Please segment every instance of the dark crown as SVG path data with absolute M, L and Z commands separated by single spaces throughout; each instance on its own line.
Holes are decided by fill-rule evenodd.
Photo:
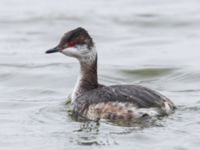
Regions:
M 84 28 L 80 27 L 77 28 L 66 33 L 64 35 L 61 40 L 59 44 L 61 46 L 71 41 L 72 41 L 79 45 L 83 45 L 85 44 L 89 47 L 87 48 L 92 48 L 90 47 L 94 46 L 93 40 L 92 39 L 89 34 Z

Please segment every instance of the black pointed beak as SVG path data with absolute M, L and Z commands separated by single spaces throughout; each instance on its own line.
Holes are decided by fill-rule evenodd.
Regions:
M 58 52 L 62 51 L 61 50 L 61 48 L 57 47 L 50 49 L 45 52 L 47 54 Z

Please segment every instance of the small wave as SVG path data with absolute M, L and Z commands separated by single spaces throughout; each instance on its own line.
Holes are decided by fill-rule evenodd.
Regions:
M 69 64 L 63 63 L 55 63 L 41 64 L 2 64 L 1 62 L 0 67 L 4 67 L 8 68 L 6 67 L 15 68 L 22 68 L 29 69 L 40 68 L 53 67 L 57 67 L 59 66 L 64 67 L 68 67 L 66 68 L 71 67 L 72 63 L 67 63 Z
M 176 70 L 178 69 L 172 68 L 145 68 L 143 69 L 132 69 L 134 70 L 128 69 L 121 70 L 119 71 L 127 75 L 136 75 L 142 77 L 155 77 L 162 76 L 170 74 Z
M 188 89 L 184 90 L 175 90 L 171 92 L 185 93 L 195 93 L 200 92 L 200 89 Z
M 177 106 L 177 108 L 179 111 L 188 112 L 200 112 L 200 105 L 198 103 L 194 106 L 189 106 L 181 105 Z
M 163 28 L 179 28 L 192 27 L 196 26 L 196 27 L 200 25 L 200 23 L 199 21 L 195 19 L 191 20 L 183 18 L 177 18 L 175 19 L 169 16 L 165 16 L 159 15 L 161 16 L 154 14 L 138 14 L 127 17 L 112 17 L 111 19 L 114 23 L 123 25 L 134 26 L 149 28 L 155 28 L 157 29 L 158 27 Z
M 31 120 L 37 122 L 46 124 L 47 123 L 65 124 L 66 122 L 66 117 L 65 119 L 66 113 L 66 111 L 64 106 L 63 105 L 59 105 L 59 103 L 57 102 L 50 102 L 48 105 L 42 106 L 39 108 L 34 110 L 34 112 L 30 113 L 29 112 Z
M 190 71 L 181 69 L 179 70 L 178 70 L 172 74 L 167 77 L 166 79 L 169 81 L 174 81 L 178 82 L 176 81 L 182 82 L 180 81 L 186 82 L 190 82 L 188 83 L 195 82 L 199 82 L 200 80 L 200 73 L 195 71 Z
M 75 21 L 82 22 L 83 20 L 83 18 L 79 16 L 72 16 L 72 15 L 70 16 L 62 14 L 58 14 L 56 15 L 48 14 L 50 15 L 40 16 L 32 16 L 24 17 L 26 16 L 19 18 L 7 18 L 3 20 L 0 21 L 0 24 L 13 24 L 14 22 L 14 24 L 18 23 L 16 24 L 27 23 L 35 23 L 33 24 L 37 23 L 42 22 L 40 23 L 48 22 L 52 22 L 52 20 L 60 21 L 64 20 L 62 21 Z

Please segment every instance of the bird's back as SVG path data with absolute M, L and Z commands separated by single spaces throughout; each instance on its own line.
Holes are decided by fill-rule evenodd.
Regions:
M 153 116 L 154 115 L 158 115 L 162 113 L 167 114 L 172 113 L 175 108 L 174 104 L 167 98 L 159 93 L 145 87 L 137 85 L 122 85 L 104 86 L 100 85 L 98 88 L 85 92 L 78 97 L 75 101 L 75 110 L 88 118 L 94 120 L 102 118 L 107 119 L 111 119 L 119 117 L 122 118 L 127 118 L 127 117 L 131 119 L 135 118 L 139 118 L 145 115 Z

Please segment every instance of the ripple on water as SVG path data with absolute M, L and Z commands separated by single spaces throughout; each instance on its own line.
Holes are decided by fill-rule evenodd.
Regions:
M 48 105 L 44 105 L 39 107 L 31 113 L 30 112 L 30 117 L 32 121 L 34 121 L 37 125 L 37 123 L 48 124 L 55 124 L 59 125 L 59 124 L 61 125 L 66 124 L 66 120 L 65 119 L 67 111 L 66 110 L 64 106 L 60 104 L 60 105 L 55 101 L 60 101 L 58 100 L 54 100 L 54 102 L 49 102 L 50 104 Z
M 56 14 L 58 15 L 52 14 L 54 15 L 39 16 L 41 15 L 37 16 L 38 15 L 32 16 L 30 18 L 30 16 L 22 18 L 10 18 L 5 20 L 1 20 L 0 23 L 1 24 L 11 24 L 9 23 L 19 24 L 34 23 L 34 24 L 37 23 L 52 22 L 52 20 L 63 21 L 67 21 L 65 20 L 72 21 L 76 21 L 80 22 L 84 21 L 82 17 L 69 15 L 63 14 Z
M 162 14 L 158 14 L 148 13 L 144 14 L 140 13 L 142 14 L 137 14 L 127 17 L 112 17 L 111 20 L 115 23 L 121 25 L 131 26 L 135 26 L 141 28 L 151 28 L 155 29 L 162 28 L 183 28 L 194 26 L 199 26 L 200 22 L 199 21 L 195 19 L 191 20 L 188 20 L 184 18 L 174 19 L 172 17 L 163 15 Z
M 20 0 L 16 1 L 10 0 L 2 0 L 0 19 L 1 32 L 0 39 L 1 52 L 0 63 L 0 145 L 5 149 L 47 149 L 51 150 L 78 149 L 114 149 L 141 150 L 145 149 L 170 150 L 198 150 L 200 146 L 200 126 L 200 91 L 199 87 L 200 79 L 200 70 L 192 70 L 199 62 L 199 27 L 200 23 L 199 18 L 199 2 L 196 0 L 189 1 L 185 0 L 176 1 L 172 0 L 165 1 L 154 0 L 150 1 L 140 0 L 102 0 L 97 2 L 92 0 L 67 2 L 64 0 L 58 2 L 52 0 L 47 3 L 37 0 Z M 166 92 L 169 96 L 177 105 L 177 109 L 175 113 L 165 118 L 159 119 L 152 123 L 147 121 L 147 125 L 140 124 L 129 127 L 120 126 L 116 123 L 100 122 L 100 125 L 93 122 L 79 122 L 72 119 L 68 116 L 68 109 L 64 104 L 65 97 L 73 87 L 78 71 L 72 70 L 72 68 L 77 68 L 70 59 L 59 57 L 55 55 L 48 56 L 44 54 L 44 47 L 49 45 L 56 44 L 59 36 L 64 32 L 77 26 L 83 26 L 88 29 L 99 44 L 102 49 L 99 52 L 106 63 L 100 70 L 100 80 L 107 84 L 136 83 L 152 86 L 159 90 Z M 127 59 L 133 59 L 134 56 L 138 56 L 134 61 L 124 61 Z M 109 66 L 108 64 L 115 65 L 115 62 L 123 66 Z M 75 2 L 81 5 L 74 5 Z M 162 66 L 163 62 L 167 66 Z M 186 64 L 190 66 L 182 66 Z
M 185 112 L 186 110 L 186 112 L 195 113 L 199 113 L 200 111 L 200 105 L 198 101 L 195 106 L 181 106 L 179 107 L 179 111 L 181 111 Z
M 25 63 L 27 64 L 5 64 L 1 63 L 0 66 L 1 67 L 3 68 L 4 67 L 8 69 L 9 68 L 24 69 L 36 69 L 41 68 L 58 67 L 58 66 L 61 67 L 71 67 L 71 64 L 62 63 L 58 62 L 60 63 L 55 63 L 41 64 L 42 63 L 38 64 L 33 63 L 29 64 Z
M 147 78 L 156 77 L 166 76 L 166 75 L 170 74 L 176 70 L 178 69 L 175 68 L 146 68 L 142 69 L 129 69 L 121 70 L 119 71 L 127 75 L 132 76 L 138 76 L 142 78 L 143 77 Z
M 129 69 L 133 67 L 121 66 L 112 66 L 102 70 L 105 72 L 101 75 L 100 76 L 100 80 L 110 84 L 114 84 L 118 83 L 118 84 L 122 83 L 133 82 L 137 82 L 144 81 L 144 79 L 153 80 L 153 79 L 158 80 L 160 80 L 160 78 L 165 78 L 165 77 L 170 75 L 179 70 L 179 68 L 167 68 L 151 67 L 141 68 L 139 69 L 134 67 L 134 69 Z

